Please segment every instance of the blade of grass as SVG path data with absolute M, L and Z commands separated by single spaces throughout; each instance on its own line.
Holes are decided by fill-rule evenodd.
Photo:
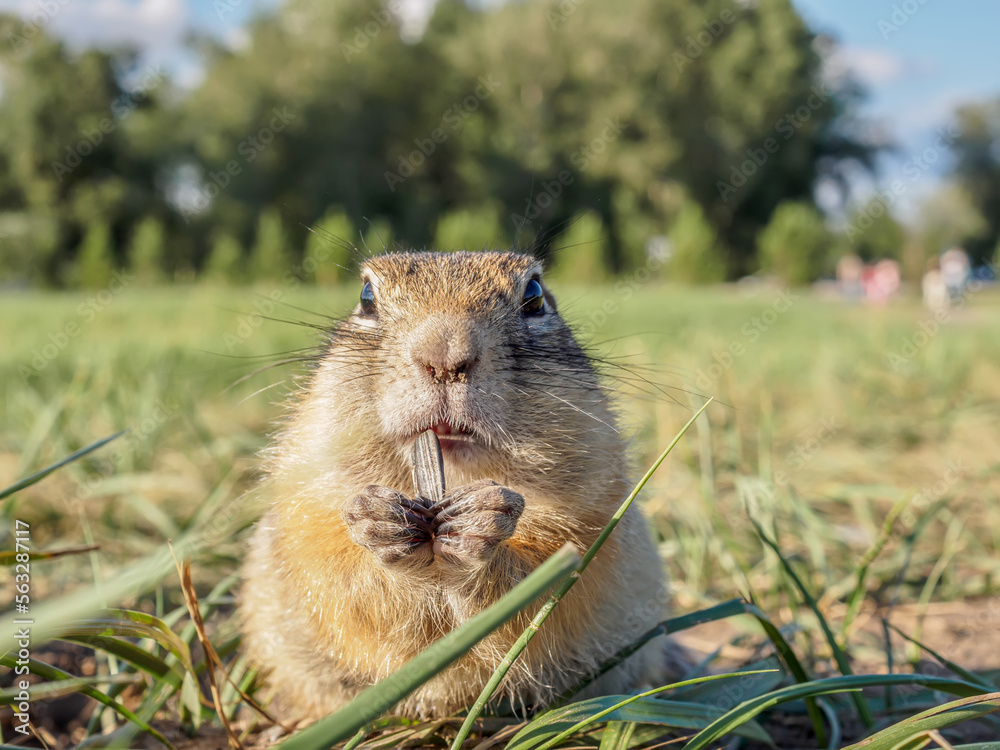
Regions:
M 817 704 L 823 712 L 830 727 L 830 737 L 829 741 L 825 746 L 831 750 L 840 746 L 841 741 L 842 729 L 837 712 L 827 701 L 820 699 L 815 699 Z
M 50 599 L 33 610 L 34 622 L 32 636 L 36 642 L 60 636 L 76 621 L 81 621 L 101 609 L 101 600 L 120 601 L 129 596 L 149 589 L 162 579 L 173 567 L 172 558 L 165 544 L 151 555 L 131 566 L 113 579 L 82 587 L 62 596 Z M 14 620 L 19 615 L 9 614 L 0 621 L 0 652 L 8 651 L 16 645 Z M 187 554 L 198 538 L 193 534 L 187 534 L 174 544 L 180 554 Z
M 865 748 L 872 750 L 890 750 L 903 741 L 922 733 L 947 727 L 968 720 L 979 718 L 1000 709 L 1000 691 L 987 694 L 968 697 L 940 705 L 904 720 L 843 749 L 850 750 Z
M 580 577 L 616 527 L 638 494 L 687 431 L 712 402 L 710 397 L 688 421 L 667 447 L 653 463 L 621 505 L 598 537 L 587 551 L 573 575 L 565 579 L 542 607 L 522 634 L 505 655 L 470 710 L 451 745 L 451 750 L 459 750 L 471 731 L 474 723 L 480 715 L 513 664 L 527 646 L 547 618 Z
M 626 660 L 648 643 L 660 636 L 678 632 L 702 624 L 728 618 L 746 612 L 745 603 L 738 599 L 733 599 L 709 608 L 685 615 L 663 621 L 611 657 L 600 666 L 597 671 L 566 691 L 555 700 L 550 707 L 559 707 L 593 682 Z
M 30 561 L 54 559 L 60 557 L 70 555 L 87 553 L 99 549 L 99 545 L 94 544 L 80 546 L 63 548 L 54 550 L 42 551 L 34 551 L 27 553 Z M 0 552 L 0 566 L 10 566 L 15 565 L 17 554 L 25 554 L 9 550 L 4 550 Z
M 114 637 L 99 635 L 82 635 L 70 636 L 66 635 L 61 640 L 78 643 L 98 650 L 107 652 L 148 674 L 157 680 L 164 680 L 173 684 L 179 685 L 182 678 L 182 673 L 166 664 L 162 659 L 138 646 L 130 642 Z
M 110 609 L 106 611 L 109 616 L 71 622 L 58 636 L 64 638 L 82 636 L 108 636 L 127 637 L 154 640 L 175 655 L 188 672 L 195 673 L 188 646 L 162 620 L 146 613 L 132 610 Z
M 949 660 L 917 639 L 908 635 L 896 626 L 887 622 L 887 626 L 893 630 L 903 638 L 928 653 L 943 665 L 968 682 L 982 686 L 986 690 L 991 691 L 995 690 L 997 686 L 978 675 Z
M 755 717 L 765 710 L 781 703 L 806 697 L 815 697 L 834 693 L 858 691 L 863 688 L 887 685 L 918 685 L 937 689 L 964 697 L 981 696 L 983 692 L 979 686 L 960 680 L 920 674 L 898 675 L 842 675 L 790 686 L 744 702 L 735 707 L 696 735 L 684 746 L 683 750 L 703 750 L 747 720 Z
M 225 730 L 230 745 L 236 750 L 243 750 L 243 746 L 229 721 L 224 709 L 216 676 L 216 668 L 228 676 L 207 635 L 195 592 L 190 570 L 190 561 L 186 560 L 183 564 L 175 557 L 174 561 L 181 584 L 182 592 L 199 640 L 205 653 L 206 671 L 208 675 L 211 693 L 216 712 Z
M 172 750 L 176 750 L 173 744 L 157 730 L 137 716 L 124 706 L 110 698 L 100 691 L 88 685 L 80 685 L 76 691 L 99 702 L 113 710 L 145 732 L 158 740 Z M 62 670 L 34 659 L 28 659 L 28 667 L 30 672 L 39 676 L 48 681 L 53 682 L 74 679 L 72 675 Z M 16 668 L 16 660 L 9 655 L 0 656 L 0 664 L 12 669 Z
M 497 602 L 427 648 L 391 676 L 363 692 L 343 709 L 316 722 L 279 745 L 282 750 L 319 750 L 352 736 L 362 727 L 396 704 L 411 692 L 456 661 L 484 637 L 510 619 L 575 570 L 580 559 L 571 545 L 567 544 L 553 555 Z
M 599 750 L 628 750 L 637 725 L 633 722 L 610 722 L 602 735 Z
M 746 604 L 747 612 L 753 615 L 768 636 L 779 655 L 788 667 L 799 684 L 803 684 L 809 681 L 809 677 L 794 651 L 779 630 L 761 610 L 756 605 Z M 805 697 L 805 703 L 819 744 L 826 744 L 826 732 L 820 708 L 812 697 Z
M 774 670 L 762 670 L 755 672 L 732 673 L 699 677 L 662 686 L 627 697 L 611 696 L 591 700 L 543 714 L 518 733 L 507 746 L 507 750 L 549 750 L 590 725 L 601 721 L 634 703 L 672 689 L 753 674 L 761 674 Z M 655 718 L 658 723 L 686 728 L 698 728 L 705 725 L 710 717 L 719 713 L 708 706 L 675 703 L 668 701 L 649 701 L 644 704 L 652 710 L 647 720 Z M 562 731 L 554 731 L 553 724 L 565 723 L 564 718 L 582 710 L 586 715 Z M 612 717 L 613 719 L 643 721 L 643 716 L 627 714 Z M 761 731 L 752 733 L 753 739 L 767 741 L 767 735 Z M 667 715 L 673 713 L 679 722 L 674 724 Z M 593 709 L 610 701 L 614 702 L 598 710 Z M 677 711 L 683 705 L 683 710 Z
M 15 493 L 36 483 L 60 468 L 100 448 L 128 432 L 129 428 L 108 436 L 80 449 L 49 466 L 19 481 L 0 491 L 0 500 L 4 500 Z
M 138 715 L 151 720 L 182 687 L 181 682 L 175 685 L 165 681 L 156 682 L 146 693 L 141 704 L 137 710 Z M 220 581 L 210 593 L 207 601 L 213 601 L 230 590 L 241 578 L 237 575 L 231 575 Z M 161 619 L 169 626 L 175 624 L 187 613 L 186 606 L 181 606 Z M 194 623 L 188 622 L 179 636 L 184 643 L 191 643 L 196 637 Z M 119 731 L 123 744 L 128 745 L 134 735 L 131 724 Z M 165 657 L 165 662 L 172 667 L 175 666 L 176 657 L 170 654 Z M 197 696 L 191 696 L 186 704 L 189 711 L 193 709 L 198 700 L 191 700 Z M 216 608 L 207 604 L 202 607 L 205 617 Z M 88 731 L 97 728 L 93 718 L 88 724 Z
M 872 563 L 881 553 L 885 545 L 892 536 L 892 531 L 899 516 L 913 498 L 908 494 L 894 504 L 887 515 L 881 529 L 878 537 L 862 558 L 856 572 L 856 584 L 848 598 L 847 609 L 840 631 L 842 638 L 846 638 L 850 628 L 857 615 L 864 597 L 866 584 L 869 570 Z
M 80 687 L 114 684 L 131 684 L 136 682 L 137 676 L 133 674 L 129 675 L 122 674 L 118 675 L 102 675 L 90 677 L 71 677 L 67 679 L 38 683 L 31 686 L 30 691 L 31 701 L 59 698 L 73 693 L 80 692 Z M 10 687 L 0 690 L 0 705 L 8 706 L 18 702 L 18 695 L 23 691 L 18 687 Z
M 790 563 L 782 553 L 777 543 L 769 537 L 754 517 L 750 516 L 751 522 L 756 530 L 758 535 L 766 545 L 772 549 L 779 559 L 783 568 L 804 600 L 816 617 L 833 654 L 835 660 L 843 675 L 852 675 L 853 673 L 845 653 L 841 648 L 828 623 L 820 610 L 814 597 L 799 577 Z M 862 721 L 867 728 L 871 728 L 875 723 L 870 709 L 863 695 L 859 694 L 852 694 L 852 699 Z

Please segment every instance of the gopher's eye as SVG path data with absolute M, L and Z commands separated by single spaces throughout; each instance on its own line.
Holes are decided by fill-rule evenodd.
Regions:
M 360 296 L 360 306 L 362 314 L 368 316 L 376 315 L 376 305 L 374 289 L 371 282 L 365 282 L 362 288 Z
M 542 314 L 545 308 L 543 292 L 539 281 L 535 279 L 531 279 L 526 285 L 521 306 L 521 313 L 525 316 L 533 316 Z

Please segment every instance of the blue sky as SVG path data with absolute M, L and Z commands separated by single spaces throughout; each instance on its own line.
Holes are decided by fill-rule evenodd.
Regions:
M 899 148 L 881 159 L 878 185 L 859 178 L 856 186 L 860 192 L 888 185 L 903 174 L 906 162 L 933 143 L 936 131 L 947 124 L 955 105 L 1000 96 L 1000 1 L 988 0 L 792 0 L 815 31 L 831 34 L 842 45 L 836 63 L 850 70 L 867 88 L 870 95 L 862 112 L 878 122 Z M 255 11 L 273 6 L 279 0 L 67 0 L 49 17 L 42 14 L 46 30 L 80 44 L 131 41 L 146 50 L 148 59 L 167 67 L 182 83 L 195 84 L 199 75 L 198 60 L 183 49 L 184 34 L 191 29 L 212 33 L 237 45 L 241 38 L 241 26 Z M 913 214 L 921 198 L 934 189 L 948 166 L 946 152 L 899 203 L 903 214 Z M 44 7 L 40 0 L 0 0 L 0 8 L 30 16 Z M 434 0 L 403 0 L 403 12 L 416 19 L 425 14 Z
M 1000 4 L 993 0 L 896 0 L 892 2 L 857 0 L 792 0 L 814 30 L 832 34 L 843 47 L 842 57 L 870 92 L 863 114 L 882 123 L 899 150 L 881 158 L 878 183 L 884 187 L 903 175 L 907 162 L 932 145 L 939 129 L 947 126 L 957 105 L 1000 96 L 1000 46 L 996 37 L 1000 24 Z M 903 218 L 917 210 L 920 200 L 938 186 L 950 160 L 947 152 L 901 202 Z

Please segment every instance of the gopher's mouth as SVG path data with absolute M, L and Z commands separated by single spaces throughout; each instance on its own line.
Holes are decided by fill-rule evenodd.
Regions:
M 434 432 L 438 439 L 444 457 L 450 461 L 461 463 L 482 458 L 484 451 L 488 450 L 489 442 L 483 434 L 473 425 L 438 415 L 425 421 L 416 422 L 415 431 L 401 441 L 401 446 L 408 454 L 419 434 L 429 430 Z
M 477 442 L 476 436 L 472 431 L 465 427 L 451 424 L 447 422 L 439 422 L 430 426 L 430 428 L 437 436 L 443 450 L 457 447 L 460 444 L 467 444 Z
M 460 426 L 454 426 L 447 422 L 439 422 L 430 427 L 440 440 L 467 441 L 474 441 L 475 437 L 473 432 L 467 428 Z

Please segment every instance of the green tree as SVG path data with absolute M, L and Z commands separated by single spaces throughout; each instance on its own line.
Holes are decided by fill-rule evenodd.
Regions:
M 962 184 L 946 184 L 930 196 L 921 205 L 917 222 L 917 228 L 926 258 L 939 254 L 950 247 L 958 245 L 963 246 L 974 245 L 981 248 L 985 238 L 989 238 L 990 226 L 989 219 L 983 215 L 978 206 L 976 198 Z
M 27 275 L 52 284 L 62 282 L 63 269 L 79 265 L 85 244 L 79 241 L 96 223 L 105 223 L 114 236 L 125 236 L 145 214 L 165 215 L 170 210 L 156 179 L 162 175 L 163 153 L 171 139 L 160 138 L 157 126 L 144 133 L 139 125 L 148 123 L 150 113 L 166 125 L 158 93 L 169 86 L 162 74 L 146 75 L 135 69 L 135 59 L 126 49 L 110 53 L 95 49 L 76 50 L 47 35 L 46 30 L 22 17 L 0 14 L 0 67 L 3 93 L 0 97 L 0 226 L 13 221 L 15 228 L 27 228 L 28 233 L 14 238 L 31 242 Z M 121 83 L 122 73 L 139 73 L 126 90 Z
M 507 243 L 499 218 L 499 211 L 486 205 L 459 209 L 442 215 L 438 222 L 434 237 L 435 248 L 441 251 L 466 250 L 476 251 L 486 249 L 503 249 Z
M 667 266 L 667 272 L 670 278 L 682 282 L 698 284 L 718 283 L 724 280 L 726 273 L 725 262 L 716 233 L 706 218 L 703 210 L 696 202 L 689 200 L 683 204 L 672 223 L 668 237 L 672 245 L 672 250 Z
M 902 227 L 892 216 L 883 201 L 876 199 L 855 211 L 846 230 L 846 238 L 850 244 L 853 252 L 866 261 L 872 261 L 884 258 L 902 259 L 905 237 Z
M 262 213 L 258 223 L 254 246 L 251 252 L 250 265 L 250 277 L 256 281 L 278 281 L 290 270 L 287 249 L 288 242 L 280 214 L 276 209 L 270 208 Z
M 353 271 L 352 247 L 354 240 L 355 230 L 348 216 L 339 207 L 331 207 L 323 217 L 311 228 L 306 241 L 305 259 L 303 265 L 307 280 L 322 284 L 331 284 L 342 280 Z
M 113 271 L 113 258 L 111 244 L 111 235 L 109 227 L 105 222 L 98 220 L 89 226 L 83 240 L 80 250 L 76 277 L 79 285 L 88 288 L 100 288 L 106 286 L 110 281 Z
M 368 253 L 376 254 L 393 250 L 393 232 L 391 224 L 387 220 L 379 218 L 366 226 L 363 232 L 363 246 Z
M 567 230 L 557 237 L 553 244 L 553 261 L 549 274 L 550 278 L 580 283 L 598 283 L 607 279 L 608 273 L 607 256 L 608 252 L 607 233 L 599 216 L 594 211 L 588 211 L 575 220 Z
M 154 284 L 162 281 L 165 275 L 163 267 L 164 247 L 164 229 L 160 220 L 154 217 L 147 217 L 140 222 L 134 231 L 128 251 L 128 265 L 134 275 L 137 282 L 145 284 Z
M 975 213 L 982 222 L 964 221 L 968 234 L 952 238 L 950 242 L 966 247 L 974 260 L 987 261 L 1000 237 L 1000 96 L 991 100 L 960 108 L 956 114 L 958 134 L 952 146 L 955 157 L 954 176 L 963 195 L 974 211 L 969 212 L 967 207 L 961 206 L 963 213 Z M 958 196 L 952 195 L 948 200 L 955 200 Z
M 240 243 L 233 235 L 226 233 L 220 233 L 215 238 L 202 275 L 203 279 L 212 283 L 227 284 L 231 285 L 241 283 L 246 277 L 243 249 Z
M 759 258 L 762 270 L 780 277 L 790 285 L 805 285 L 817 278 L 833 247 L 833 238 L 821 215 L 811 204 L 804 202 L 790 202 L 781 204 L 758 239 Z

